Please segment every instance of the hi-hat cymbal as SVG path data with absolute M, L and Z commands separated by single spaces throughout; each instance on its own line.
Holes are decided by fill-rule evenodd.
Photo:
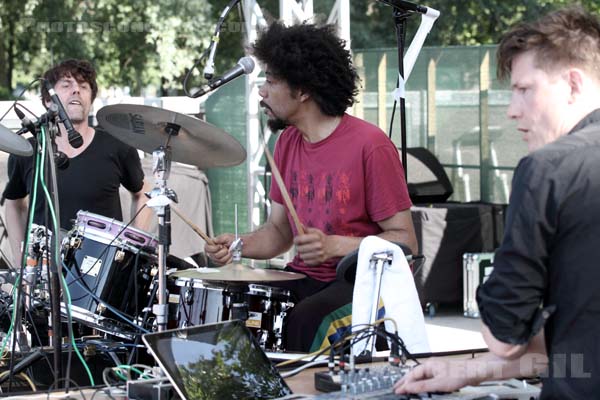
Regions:
M 171 160 L 197 166 L 202 169 L 213 167 L 225 167 L 239 164 L 246 159 L 246 151 L 238 141 L 223 130 L 196 118 L 164 109 L 149 106 L 128 104 L 116 104 L 101 108 L 96 115 L 101 130 L 105 131 L 125 143 L 150 154 L 160 146 L 165 146 L 170 135 L 169 146 L 171 150 Z
M 306 278 L 303 274 L 284 271 L 271 269 L 256 268 L 237 263 L 233 263 L 217 268 L 202 268 L 182 270 L 170 274 L 171 276 L 212 281 L 245 282 L 256 282 L 279 281 L 283 281 L 301 279 Z
M 22 137 L 16 134 L 9 129 L 1 125 L 0 126 L 0 151 L 2 151 L 20 156 L 31 156 L 33 153 L 33 149 L 29 141 Z

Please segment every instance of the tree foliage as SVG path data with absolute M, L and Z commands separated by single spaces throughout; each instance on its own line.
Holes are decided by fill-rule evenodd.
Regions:
M 93 61 L 98 69 L 100 86 L 129 87 L 132 95 L 151 95 L 144 89 L 150 85 L 158 88 L 158 95 L 181 93 L 183 75 L 208 46 L 216 21 L 229 0 L 4 0 L 0 12 L 0 98 L 7 98 L 17 85 L 24 85 L 57 61 L 67 58 L 87 58 Z M 441 14 L 428 37 L 426 46 L 494 44 L 509 26 L 520 20 L 531 20 L 547 11 L 573 3 L 566 0 L 463 0 L 459 1 L 431 0 L 421 3 L 439 10 Z M 374 0 L 351 0 L 351 31 L 353 48 L 396 47 L 392 8 Z M 222 32 L 216 59 L 216 69 L 219 74 L 232 66 L 243 54 L 246 46 L 243 19 L 238 7 L 230 14 Z M 325 21 L 335 0 L 316 0 L 314 5 L 318 20 Z M 279 17 L 279 0 L 264 0 L 259 3 L 269 20 Z M 590 11 L 600 14 L 600 3 L 596 0 L 582 0 L 582 4 Z M 409 41 L 420 20 L 415 16 L 409 19 L 407 26 Z M 202 79 L 196 73 L 196 84 Z

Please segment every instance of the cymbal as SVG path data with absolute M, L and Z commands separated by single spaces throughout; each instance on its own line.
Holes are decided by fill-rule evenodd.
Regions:
M 283 281 L 301 279 L 306 278 L 303 274 L 284 271 L 271 269 L 256 268 L 237 263 L 233 263 L 217 268 L 202 268 L 182 270 L 171 273 L 171 276 L 212 281 L 254 282 Z
M 238 141 L 223 130 L 196 118 L 164 109 L 149 106 L 129 104 L 117 104 L 103 107 L 98 111 L 97 116 L 100 129 L 112 135 L 121 141 L 135 148 L 151 153 L 160 146 L 165 146 L 170 135 L 169 146 L 171 150 L 171 160 L 197 166 L 202 169 L 213 167 L 224 167 L 238 165 L 246 159 L 246 151 Z
M 5 152 L 20 156 L 31 156 L 33 153 L 33 149 L 29 141 L 13 132 L 9 129 L 1 125 L 0 126 L 0 150 Z

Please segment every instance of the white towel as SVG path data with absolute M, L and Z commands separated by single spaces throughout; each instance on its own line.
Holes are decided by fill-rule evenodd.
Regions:
M 394 319 L 398 327 L 398 333 L 410 353 L 425 353 L 430 351 L 425 325 L 424 317 L 414 282 L 413 276 L 405 256 L 401 248 L 390 242 L 375 236 L 369 236 L 363 239 L 359 248 L 352 306 L 352 318 L 353 332 L 362 329 L 369 321 L 377 278 L 375 268 L 369 268 L 372 254 L 388 251 L 393 252 L 393 259 L 390 266 L 385 262 L 380 294 L 385 308 L 385 317 Z M 358 345 L 353 347 L 353 352 L 356 356 L 366 349 L 370 350 L 370 342 L 361 341 Z M 389 320 L 384 323 L 388 332 L 394 332 L 394 326 Z

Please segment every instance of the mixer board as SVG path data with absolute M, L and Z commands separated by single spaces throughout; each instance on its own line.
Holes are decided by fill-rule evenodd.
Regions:
M 477 386 L 470 386 L 453 393 L 428 393 L 406 396 L 393 394 L 392 385 L 408 371 L 408 367 L 397 367 L 386 365 L 334 373 L 326 372 L 315 372 L 315 387 L 321 391 L 328 391 L 329 393 L 321 394 L 311 398 L 324 400 L 343 399 L 350 399 L 354 400 L 365 399 L 393 400 L 404 399 L 468 400 L 487 400 L 500 399 L 533 400 L 539 399 L 540 388 L 528 384 L 524 381 L 515 379 L 502 381 L 485 382 Z

